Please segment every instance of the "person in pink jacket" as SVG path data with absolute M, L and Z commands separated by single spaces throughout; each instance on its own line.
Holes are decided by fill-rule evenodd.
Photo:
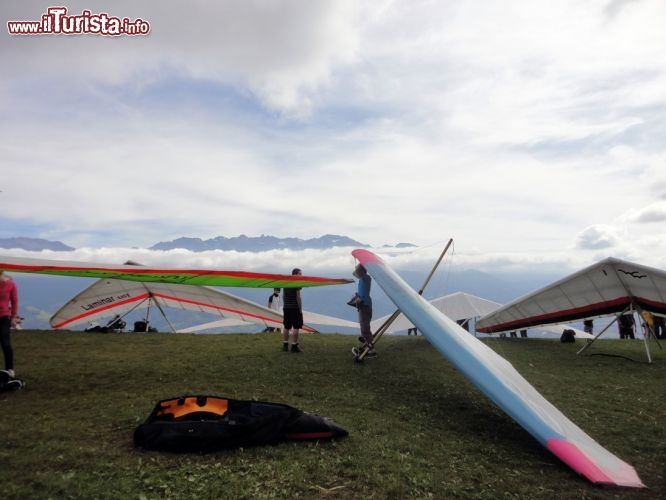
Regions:
M 15 377 L 13 361 L 13 350 L 11 344 L 10 330 L 17 325 L 18 309 L 18 292 L 14 281 L 0 269 L 0 344 L 3 351 L 6 371 L 13 377 Z

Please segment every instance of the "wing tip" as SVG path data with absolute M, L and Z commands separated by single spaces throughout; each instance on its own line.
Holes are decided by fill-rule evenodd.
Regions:
M 628 464 L 613 456 L 616 462 L 614 467 L 603 466 L 595 461 L 574 444 L 564 439 L 551 439 L 547 441 L 547 448 L 559 458 L 577 472 L 585 477 L 593 483 L 617 486 L 637 488 L 644 488 L 646 487 L 638 476 L 634 468 Z
M 381 259 L 371 251 L 366 249 L 356 249 L 352 251 L 352 255 L 357 259 L 358 259 L 360 263 L 364 265 L 371 262 L 378 263 L 382 263 Z

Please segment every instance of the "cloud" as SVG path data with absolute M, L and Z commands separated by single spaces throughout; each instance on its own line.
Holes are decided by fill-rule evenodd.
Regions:
M 127 85 L 141 91 L 164 79 L 183 78 L 220 83 L 239 90 L 248 89 L 268 108 L 277 112 L 300 116 L 310 114 L 313 97 L 320 86 L 326 86 L 335 67 L 352 62 L 356 56 L 358 42 L 354 28 L 357 10 L 351 0 L 326 0 L 304 3 L 297 0 L 225 2 L 213 3 L 197 0 L 184 4 L 172 2 L 137 2 L 122 1 L 90 3 L 73 0 L 67 3 L 68 15 L 78 15 L 86 8 L 96 15 L 102 11 L 116 17 L 140 18 L 152 25 L 148 36 L 110 38 L 99 36 L 48 36 L 49 44 L 40 36 L 11 36 L 2 50 L 12 74 L 19 82 L 38 72 L 50 79 L 117 86 Z M 9 20 L 39 20 L 51 4 L 47 2 L 32 2 L 29 6 L 3 5 L 3 17 Z
M 577 235 L 576 247 L 583 249 L 593 249 L 591 250 L 607 249 L 615 247 L 620 243 L 621 237 L 617 230 L 612 227 L 604 225 L 594 225 L 586 228 Z
M 624 9 L 631 8 L 632 4 L 642 1 L 640 0 L 609 0 L 603 11 L 606 16 L 610 19 L 612 19 L 619 15 Z
M 135 37 L 65 36 L 5 36 L 0 94 L 0 162 L 9 173 L 0 185 L 0 213 L 3 235 L 45 237 L 79 247 L 132 248 L 184 236 L 207 238 L 240 234 L 313 237 L 326 233 L 344 234 L 376 246 L 403 241 L 426 246 L 454 237 L 459 248 L 482 263 L 525 263 L 586 262 L 604 248 L 642 259 L 655 258 L 654 224 L 635 224 L 660 217 L 661 208 L 637 209 L 663 198 L 666 121 L 666 69 L 663 63 L 665 4 L 659 0 L 627 2 L 591 1 L 535 2 L 327 1 L 167 2 L 89 2 L 74 0 L 66 4 L 72 13 L 87 9 L 150 22 L 151 35 Z M 52 4 L 43 1 L 2 3 L 3 20 L 36 19 Z
M 216 250 L 197 252 L 181 249 L 159 251 L 142 248 L 108 247 L 84 247 L 69 251 L 31 251 L 19 249 L 0 249 L 1 256 L 34 259 L 45 259 L 54 261 L 117 265 L 131 260 L 150 267 L 237 270 L 262 272 L 289 273 L 292 268 L 300 266 L 309 275 L 348 274 L 354 269 L 356 262 L 351 253 L 353 249 L 341 247 L 322 250 L 315 249 L 299 250 L 273 250 L 262 252 L 245 252 Z M 455 244 L 447 253 L 440 269 L 454 268 L 458 270 L 475 269 L 491 272 L 519 271 L 537 267 L 541 270 L 556 271 L 568 266 L 570 258 L 565 252 L 555 252 L 548 254 L 528 255 L 520 252 L 487 254 L 455 251 Z M 440 244 L 424 247 L 394 248 L 381 248 L 371 249 L 391 266 L 398 270 L 424 270 L 424 278 L 443 252 L 446 242 Z
M 627 222 L 642 223 L 666 222 L 666 201 L 657 201 L 639 209 L 630 211 L 626 216 Z

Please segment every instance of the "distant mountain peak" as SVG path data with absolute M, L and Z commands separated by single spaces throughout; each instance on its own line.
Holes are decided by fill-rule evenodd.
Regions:
M 200 252 L 212 250 L 230 250 L 244 252 L 258 252 L 281 249 L 287 249 L 295 251 L 309 249 L 327 249 L 341 247 L 367 248 L 372 246 L 342 235 L 328 234 L 315 238 L 305 239 L 293 237 L 281 238 L 271 235 L 249 236 L 243 234 L 233 237 L 218 236 L 208 239 L 204 239 L 196 237 L 180 237 L 173 240 L 160 242 L 148 248 L 150 250 L 156 250 L 163 251 L 175 249 L 184 249 L 196 252 Z M 76 249 L 59 241 L 52 241 L 40 238 L 20 237 L 0 238 L 0 248 L 9 249 L 19 249 L 31 251 L 49 250 L 54 251 L 71 251 Z M 417 246 L 410 243 L 399 243 L 395 245 L 383 245 L 384 248 L 408 248 Z
M 241 235 L 234 237 L 219 236 L 204 240 L 200 238 L 180 237 L 172 241 L 160 242 L 150 247 L 149 250 L 169 250 L 179 248 L 197 252 L 212 250 L 231 250 L 251 252 L 258 252 L 279 249 L 301 250 L 308 249 L 325 249 L 337 247 L 366 247 L 370 246 L 345 236 L 328 234 L 317 238 L 303 239 L 291 237 L 281 238 L 269 235 L 253 236 Z
M 31 251 L 49 250 L 54 251 L 70 251 L 75 249 L 63 243 L 58 241 L 50 241 L 45 239 L 24 237 L 14 237 L 12 238 L 0 238 L 0 248 L 9 249 L 21 249 Z
M 415 248 L 418 246 L 411 243 L 407 243 L 403 242 L 395 245 L 386 244 L 382 245 L 382 248 Z

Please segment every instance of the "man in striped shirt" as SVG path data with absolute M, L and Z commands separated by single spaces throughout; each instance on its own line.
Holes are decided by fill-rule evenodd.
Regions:
M 289 336 L 291 332 L 291 353 L 300 353 L 299 340 L 299 331 L 303 326 L 303 319 L 301 297 L 300 292 L 302 288 L 285 288 L 283 296 L 283 351 L 289 351 Z M 299 268 L 292 269 L 292 275 L 301 275 L 302 273 Z

